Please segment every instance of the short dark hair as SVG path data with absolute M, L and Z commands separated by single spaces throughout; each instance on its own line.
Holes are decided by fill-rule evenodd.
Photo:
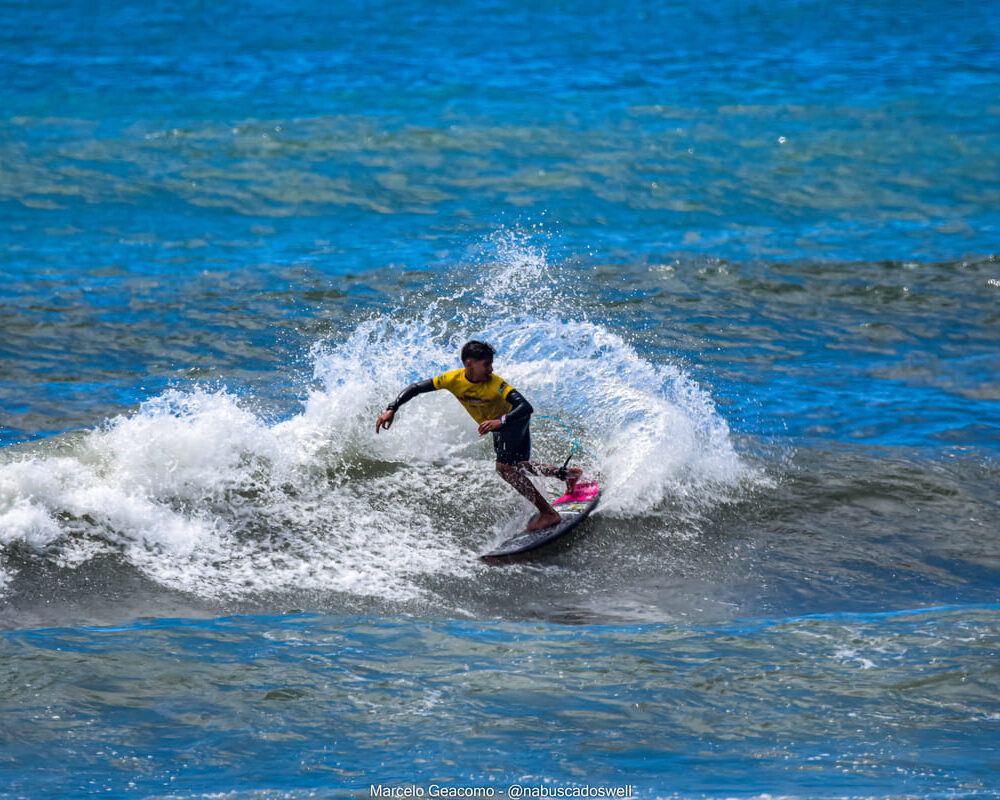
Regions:
M 464 345 L 461 351 L 461 359 L 463 363 L 468 360 L 481 360 L 492 359 L 495 354 L 495 349 L 487 343 L 481 341 L 471 340 Z

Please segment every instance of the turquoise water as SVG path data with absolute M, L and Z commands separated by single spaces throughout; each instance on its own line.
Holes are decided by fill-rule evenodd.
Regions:
M 988 4 L 883 3 L 557 4 L 312 4 L 295 5 L 2 3 L 0 133 L 0 797 L 286 798 L 477 792 L 526 797 L 619 790 L 629 797 L 995 797 L 999 795 L 1000 361 L 1000 194 L 1000 20 Z M 404 384 L 456 367 L 458 346 L 475 336 L 497 345 L 496 368 L 546 416 L 565 421 L 583 445 L 574 460 L 603 483 L 602 507 L 567 545 L 520 564 L 493 568 L 477 559 L 529 513 L 492 471 L 491 452 L 450 397 L 425 395 L 403 409 L 391 433 L 374 436 L 374 418 Z M 560 463 L 570 448 L 558 421 L 533 423 L 535 457 Z

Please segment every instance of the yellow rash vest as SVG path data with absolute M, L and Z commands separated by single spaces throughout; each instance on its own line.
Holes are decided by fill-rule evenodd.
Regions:
M 445 389 L 454 395 L 477 423 L 500 418 L 511 410 L 513 406 L 506 397 L 514 390 L 506 381 L 493 373 L 487 381 L 480 383 L 473 383 L 466 379 L 464 367 L 440 375 L 432 379 L 434 390 Z

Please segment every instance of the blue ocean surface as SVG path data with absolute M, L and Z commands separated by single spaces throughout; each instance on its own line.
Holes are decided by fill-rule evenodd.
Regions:
M 0 800 L 83 797 L 272 799 L 317 797 L 1000 798 L 1000 17 L 991 3 L 885 2 L 553 3 L 109 3 L 0 1 L 0 756 Z M 379 436 L 374 420 L 404 385 L 454 368 L 468 338 L 496 345 L 495 370 L 534 404 L 533 457 L 555 464 L 569 456 L 603 487 L 600 508 L 566 543 L 514 564 L 486 565 L 478 557 L 527 521 L 530 508 L 494 474 L 492 448 L 446 392 L 415 398 Z
M 997 606 L 867 615 L 847 614 L 700 626 L 593 626 L 305 615 L 146 621 L 123 628 L 26 630 L 5 636 L 5 655 L 19 664 L 20 681 L 5 680 L 8 726 L 23 732 L 5 748 L 12 767 L 9 796 L 70 796 L 74 795 L 238 797 L 378 796 L 373 787 L 490 792 L 504 798 L 514 786 L 624 791 L 625 796 L 742 796 L 767 791 L 808 796 L 989 796 L 995 789 L 997 707 L 983 702 L 996 688 Z

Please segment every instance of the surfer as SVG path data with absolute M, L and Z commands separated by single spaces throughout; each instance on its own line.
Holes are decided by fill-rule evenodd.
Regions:
M 527 474 L 558 477 L 566 481 L 568 491 L 572 492 L 583 471 L 577 467 L 565 469 L 530 460 L 530 436 L 529 425 L 533 407 L 520 393 L 492 371 L 495 351 L 490 344 L 474 340 L 466 343 L 461 352 L 462 368 L 446 372 L 434 378 L 414 383 L 404 389 L 379 417 L 376 422 L 376 435 L 382 428 L 389 429 L 399 407 L 417 395 L 441 389 L 450 391 L 479 425 L 478 434 L 492 433 L 496 459 L 496 470 L 502 478 L 536 506 L 540 515 L 528 525 L 526 530 L 533 531 L 557 524 L 562 518 L 528 478 Z

